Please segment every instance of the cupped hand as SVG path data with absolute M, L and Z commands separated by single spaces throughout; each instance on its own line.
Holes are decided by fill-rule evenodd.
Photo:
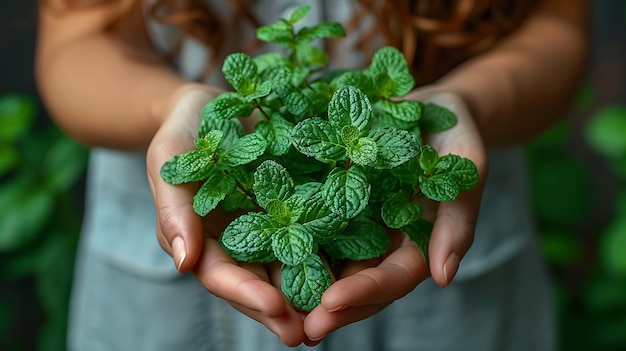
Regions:
M 213 211 L 204 218 L 197 215 L 192 208 L 194 194 L 198 188 L 198 184 L 169 185 L 162 180 L 159 173 L 162 165 L 172 157 L 193 149 L 200 121 L 200 111 L 206 103 L 217 96 L 220 92 L 205 86 L 192 84 L 180 89 L 174 97 L 168 116 L 154 137 L 147 151 L 147 173 L 156 208 L 157 218 L 157 238 L 163 249 L 171 255 L 179 272 L 192 272 L 209 292 L 227 301 L 241 312 L 263 324 L 280 338 L 282 342 L 289 346 L 295 346 L 308 341 L 303 329 L 303 320 L 299 313 L 289 305 L 278 288 L 280 279 L 277 265 L 243 264 L 236 262 L 225 253 L 217 241 L 219 235 L 233 217 L 218 211 Z
M 306 335 L 313 340 L 319 340 L 329 333 L 346 325 L 366 318 L 378 312 L 396 300 L 406 295 L 430 275 L 440 287 L 445 287 L 451 282 L 457 271 L 461 260 L 469 249 L 473 241 L 476 222 L 488 167 L 487 154 L 479 132 L 464 101 L 454 94 L 424 87 L 413 92 L 406 98 L 424 102 L 431 102 L 447 107 L 457 115 L 457 124 L 449 130 L 428 136 L 426 143 L 434 147 L 440 155 L 454 154 L 471 159 L 476 164 L 479 174 L 479 184 L 469 191 L 462 192 L 454 202 L 445 202 L 438 204 L 431 202 L 425 203 L 424 209 L 425 215 L 434 225 L 428 250 L 429 260 L 427 265 L 416 246 L 400 231 L 391 231 L 392 245 L 388 253 L 378 261 L 352 262 L 341 272 L 336 282 L 327 289 L 322 298 L 322 303 L 309 314 L 304 323 Z

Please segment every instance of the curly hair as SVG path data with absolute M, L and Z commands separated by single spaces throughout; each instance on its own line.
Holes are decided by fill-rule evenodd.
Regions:
M 357 41 L 355 49 L 362 51 L 369 57 L 376 50 L 372 43 L 379 42 L 399 48 L 405 56 L 419 85 L 431 83 L 464 61 L 491 48 L 500 40 L 518 27 L 535 5 L 537 1 L 527 0 L 357 0 L 357 9 L 344 25 L 347 33 L 359 29 L 363 33 Z M 211 73 L 218 63 L 218 56 L 222 51 L 227 25 L 216 11 L 204 0 L 156 0 L 150 7 L 148 13 L 157 22 L 176 27 L 179 34 L 177 45 L 165 56 L 171 60 L 177 55 L 183 38 L 193 38 L 209 48 L 213 55 L 207 63 L 200 79 Z M 225 2 L 241 23 L 255 28 L 261 24 L 251 11 L 253 0 L 234 0 Z M 144 0 L 64 0 L 69 6 L 82 7 L 117 1 L 124 1 L 119 19 L 135 5 Z M 253 42 L 247 44 L 241 51 L 250 52 L 259 47 L 260 43 Z M 369 15 L 374 21 L 363 21 Z M 389 22 L 389 18 L 397 19 Z

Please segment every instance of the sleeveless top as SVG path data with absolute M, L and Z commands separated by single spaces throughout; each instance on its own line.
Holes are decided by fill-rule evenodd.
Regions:
M 111 263 L 139 275 L 160 279 L 172 279 L 178 275 L 171 257 L 162 250 L 156 239 L 156 219 L 153 199 L 147 182 L 144 151 L 132 152 L 94 148 L 91 153 L 88 174 L 86 208 L 83 231 L 88 249 L 94 254 L 101 255 Z M 534 232 L 534 224 L 529 202 L 523 153 L 520 148 L 488 150 L 490 161 L 490 169 L 484 193 L 473 245 L 462 261 L 455 280 L 459 281 L 470 279 L 490 270 L 520 252 Z M 262 0 L 254 2 L 254 12 L 262 24 L 268 24 L 285 17 L 299 5 L 310 4 L 312 8 L 300 25 L 309 26 L 324 21 L 334 21 L 345 23 L 355 5 L 351 0 L 317 1 Z M 192 40 L 187 40 L 183 45 L 177 65 L 181 75 L 190 79 L 196 77 L 203 67 L 208 56 L 204 47 Z M 165 51 L 170 48 L 176 37 L 176 30 L 150 21 L 147 27 L 157 49 Z M 350 50 L 350 35 L 339 44 L 340 60 L 333 59 L 335 65 L 346 67 L 359 67 L 369 64 L 358 54 Z M 232 20 L 232 15 L 223 1 L 212 1 L 212 6 L 228 20 Z M 206 83 L 224 86 L 219 69 Z M 229 40 L 230 44 L 245 43 L 249 40 Z M 250 32 L 243 35 L 254 35 L 254 29 L 250 28 Z

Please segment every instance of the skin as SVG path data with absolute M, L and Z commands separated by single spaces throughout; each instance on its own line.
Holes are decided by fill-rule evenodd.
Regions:
M 203 219 L 193 213 L 192 200 L 196 185 L 172 186 L 161 181 L 158 170 L 165 161 L 192 148 L 202 106 L 222 92 L 216 88 L 184 81 L 162 61 L 150 45 L 140 7 L 134 7 L 112 31 L 106 28 L 128 1 L 79 9 L 54 10 L 61 3 L 53 0 L 50 6 L 41 6 L 36 59 L 36 76 L 42 99 L 55 122 L 71 136 L 86 145 L 126 150 L 147 150 L 147 176 L 157 208 L 157 239 L 181 273 L 192 272 L 209 292 L 228 301 L 238 310 L 263 324 L 289 346 L 317 344 L 327 334 L 350 323 L 369 317 L 408 293 L 429 276 L 443 288 L 450 284 L 463 257 L 473 242 L 475 226 L 488 167 L 486 148 L 515 145 L 528 140 L 563 116 L 577 90 L 577 84 L 586 64 L 588 0 L 544 0 L 521 28 L 489 52 L 467 62 L 432 85 L 415 90 L 407 97 L 421 101 L 432 101 L 450 108 L 457 114 L 458 122 L 452 129 L 429 137 L 427 141 L 441 154 L 454 153 L 471 159 L 478 166 L 481 181 L 477 187 L 461 194 L 455 202 L 427 205 L 434 227 L 429 248 L 430 264 L 426 264 L 415 246 L 400 232 L 391 232 L 393 247 L 382 259 L 348 264 L 337 276 L 337 280 L 324 294 L 321 305 L 305 316 L 292 308 L 284 299 L 279 289 L 278 266 L 236 263 L 222 251 L 216 239 L 230 218 L 215 212 Z

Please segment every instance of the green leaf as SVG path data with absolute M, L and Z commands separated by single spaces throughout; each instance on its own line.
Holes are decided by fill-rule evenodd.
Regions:
M 372 112 L 371 106 L 367 97 L 357 88 L 350 86 L 346 86 L 334 93 L 328 105 L 328 118 L 333 127 L 338 130 L 347 125 L 351 125 L 357 127 L 360 132 L 366 132 L 369 127 L 369 122 Z
M 276 257 L 271 249 L 271 247 L 267 249 L 253 252 L 236 252 L 231 250 L 224 246 L 223 240 L 224 236 L 223 235 L 218 238 L 218 242 L 221 246 L 224 251 L 232 258 L 237 261 L 241 262 L 262 263 L 270 263 L 276 261 Z
M 378 149 L 376 141 L 368 137 L 359 138 L 359 139 L 355 145 L 349 147 L 348 152 L 348 156 L 354 163 L 365 166 L 369 165 L 373 165 L 377 162 L 377 157 Z
M 295 266 L 283 265 L 280 270 L 281 276 L 281 290 L 285 296 L 293 306 L 301 310 L 309 312 L 321 303 L 321 298 L 325 290 L 331 285 L 332 281 L 330 273 L 326 268 L 320 257 L 314 254 L 310 254 L 303 262 Z
M 390 243 L 390 239 L 388 234 L 385 229 L 375 222 L 361 217 L 351 221 L 345 231 L 340 234 L 337 239 L 323 246 L 323 250 L 334 260 L 342 260 L 346 259 L 353 260 L 365 260 L 381 256 L 389 249 Z
M 296 223 L 280 229 L 272 236 L 272 248 L 278 260 L 285 264 L 285 265 L 294 266 L 301 264 L 312 252 L 313 248 L 313 240 L 310 232 L 303 226 Z
M 290 84 L 291 78 L 291 70 L 283 64 L 275 64 L 265 68 L 261 73 L 261 77 L 262 81 L 266 82 L 270 82 L 272 89 L 275 85 L 279 84 L 281 85 Z
M 219 118 L 204 118 L 203 116 L 198 132 L 198 138 L 202 138 L 212 130 L 219 130 L 223 132 L 222 141 L 222 147 L 229 148 L 233 142 L 237 141 L 241 136 L 246 135 L 243 126 L 240 121 L 236 118 L 223 119 Z
M 199 150 L 192 150 L 183 154 L 174 156 L 173 158 L 164 163 L 160 170 L 160 175 L 164 181 L 173 184 L 179 184 L 196 181 L 205 180 L 212 169 L 213 163 L 210 157 L 205 151 Z
M 255 133 L 248 134 L 239 139 L 228 151 L 219 155 L 218 166 L 228 169 L 238 165 L 245 165 L 255 160 L 264 153 L 267 146 L 267 142 L 262 136 Z
M 610 105 L 601 109 L 592 116 L 585 130 L 585 135 L 588 142 L 593 149 L 601 154 L 610 158 L 617 158 L 626 155 L 626 119 L 626 106 L 614 105 Z
M 291 214 L 289 209 L 285 202 L 277 199 L 271 199 L 265 207 L 265 209 L 269 215 L 277 221 L 286 226 L 291 223 Z
M 439 160 L 439 156 L 436 150 L 432 146 L 428 145 L 424 145 L 421 149 L 421 153 L 419 157 L 419 163 L 420 167 L 424 172 L 431 173 L 433 172 Z
M 259 27 L 256 32 L 257 39 L 267 42 L 271 42 L 283 47 L 288 48 L 293 48 L 295 45 L 295 40 L 291 24 L 284 20 L 280 20 L 276 22 L 269 25 Z
M 236 184 L 234 178 L 220 171 L 213 171 L 199 189 L 193 199 L 193 208 L 196 213 L 201 216 L 206 216 L 211 211 L 216 208 L 220 201 L 224 199 L 226 195 L 234 191 Z
M 317 117 L 313 117 L 304 120 L 297 124 L 292 131 L 291 139 L 294 147 L 304 155 L 326 161 L 334 161 L 344 159 L 346 150 L 341 141 L 338 135 L 329 122 Z
M 288 84 L 278 84 L 273 87 L 274 91 L 278 96 L 281 102 L 288 112 L 299 117 L 305 113 L 309 106 L 308 100 L 304 94 L 300 91 L 296 89 L 292 86 Z
M 330 172 L 322 189 L 322 195 L 327 206 L 334 212 L 346 219 L 355 218 L 367 205 L 371 189 L 371 185 L 367 181 L 365 174 L 357 167 L 354 166 L 349 169 L 335 168 Z
M 267 142 L 267 151 L 274 156 L 281 156 L 288 152 L 288 151 L 291 146 L 291 132 L 293 128 L 293 125 L 279 115 L 275 114 L 270 120 L 263 120 L 255 125 L 255 132 L 263 137 Z
M 304 6 L 300 6 L 298 7 L 292 12 L 288 21 L 289 23 L 294 24 L 299 21 L 306 16 L 309 12 L 311 8 L 311 6 L 306 5 Z
M 271 237 L 279 230 L 285 227 L 268 215 L 263 213 L 252 212 L 240 216 L 231 222 L 225 229 L 220 239 L 222 246 L 228 250 L 237 254 L 241 257 L 254 257 L 255 254 L 266 252 L 271 249 Z M 248 261 L 246 258 L 241 261 Z
M 257 89 L 258 69 L 251 57 L 243 53 L 234 53 L 227 56 L 223 64 L 222 70 L 224 77 L 237 92 L 244 96 L 255 93 Z
M 202 138 L 198 138 L 193 141 L 197 149 L 204 151 L 209 155 L 212 155 L 219 147 L 221 142 L 224 135 L 224 132 L 220 130 L 212 130 L 205 134 Z
M 32 124 L 36 113 L 36 102 L 33 97 L 21 94 L 8 94 L 0 97 L 0 141 L 4 141 L 11 142 L 16 140 L 26 133 Z
M 55 205 L 54 200 L 54 194 L 49 190 L 43 187 L 37 185 L 33 179 L 28 177 L 22 177 L 6 181 L 0 189 L 0 252 L 5 252 L 18 249 L 27 245 L 35 241 L 38 235 L 42 234 L 42 230 L 48 219 L 52 213 Z
M 247 211 L 255 209 L 256 206 L 248 196 L 239 190 L 237 188 L 236 190 L 226 195 L 224 199 L 219 203 L 219 207 L 222 211 L 227 212 L 233 212 L 239 210 L 247 210 Z
M 337 38 L 345 36 L 345 32 L 343 27 L 340 23 L 332 22 L 323 22 L 311 27 L 305 27 L 298 31 L 296 37 L 296 41 L 298 44 L 307 43 L 317 39 L 326 38 Z
M 254 180 L 253 189 L 256 196 L 257 203 L 265 209 L 271 200 L 276 199 L 282 201 L 286 201 L 295 191 L 293 179 L 285 168 L 274 160 L 266 160 L 258 166 L 256 171 L 254 174 Z
M 416 122 L 420 119 L 422 106 L 419 102 L 407 100 L 397 101 L 385 100 L 381 100 L 379 103 L 383 111 L 389 114 L 395 118 L 400 120 L 404 122 Z
M 442 202 L 443 201 L 454 201 L 460 192 L 460 187 L 457 178 L 449 174 L 435 174 L 425 179 L 421 184 L 421 191 L 429 199 Z
M 463 158 L 457 155 L 449 154 L 440 157 L 436 166 L 437 174 L 446 174 L 451 175 L 456 179 L 460 191 L 468 190 L 474 187 L 478 182 L 478 172 L 474 163 L 470 160 L 466 158 Z
M 255 107 L 254 103 L 250 102 L 240 94 L 232 92 L 225 92 L 209 102 L 202 108 L 201 115 L 203 120 L 210 119 L 229 119 L 237 117 L 247 117 L 251 115 Z
M 402 231 L 407 234 L 409 238 L 413 241 L 421 252 L 424 259 L 427 263 L 429 261 L 428 250 L 429 243 L 431 234 L 433 228 L 433 224 L 421 218 L 420 220 L 410 223 L 402 228 Z
M 381 210 L 382 218 L 389 228 L 401 228 L 421 218 L 422 212 L 422 207 L 418 202 L 410 201 L 409 195 L 402 191 L 392 194 L 383 204 Z
M 367 75 L 364 71 L 358 70 L 351 70 L 353 71 L 348 71 L 332 79 L 330 84 L 332 88 L 336 91 L 346 86 L 353 86 L 357 88 L 363 92 L 369 98 L 371 103 L 374 95 L 377 95 L 376 90 L 371 77 Z
M 16 167 L 19 162 L 20 158 L 20 154 L 17 149 L 17 148 L 12 145 L 6 145 L 0 144 L 0 177 L 4 176 Z
M 43 163 L 46 180 L 45 181 L 48 188 L 53 190 L 55 193 L 60 194 L 70 190 L 73 185 L 84 175 L 87 164 L 88 156 L 88 149 L 68 137 L 62 136 L 56 139 L 49 147 L 43 160 Z
M 427 103 L 423 105 L 421 118 L 419 124 L 423 133 L 437 133 L 453 127 L 456 123 L 456 115 L 450 110 L 442 106 L 432 103 Z
M 414 157 L 419 153 L 420 148 L 420 144 L 416 137 L 407 131 L 390 127 L 374 128 L 369 132 L 368 137 L 372 139 L 377 145 L 377 153 L 376 162 L 373 166 L 379 169 L 390 169 L 396 167 Z
M 415 82 L 409 71 L 407 62 L 402 53 L 397 49 L 393 47 L 383 47 L 376 52 L 373 57 L 370 66 L 366 69 L 366 73 L 372 76 L 379 85 L 377 87 L 380 94 L 385 98 L 396 97 L 402 97 L 408 93 L 413 89 Z
M 391 174 L 396 178 L 407 184 L 408 184 L 414 187 L 418 184 L 421 173 L 419 170 L 419 159 L 416 157 L 410 159 L 406 162 L 394 168 L 390 169 Z
M 329 57 L 327 52 L 315 46 L 307 45 L 309 43 L 298 45 L 297 50 L 297 55 L 299 63 L 306 67 L 323 67 L 328 63 Z
M 347 222 L 341 217 L 330 210 L 326 205 L 322 196 L 322 190 L 323 184 L 318 182 L 310 182 L 296 187 L 296 194 L 300 195 L 305 199 L 304 204 L 304 211 L 298 221 L 312 233 L 314 242 L 321 244 L 327 243 L 335 239 L 337 235 L 345 229 Z

